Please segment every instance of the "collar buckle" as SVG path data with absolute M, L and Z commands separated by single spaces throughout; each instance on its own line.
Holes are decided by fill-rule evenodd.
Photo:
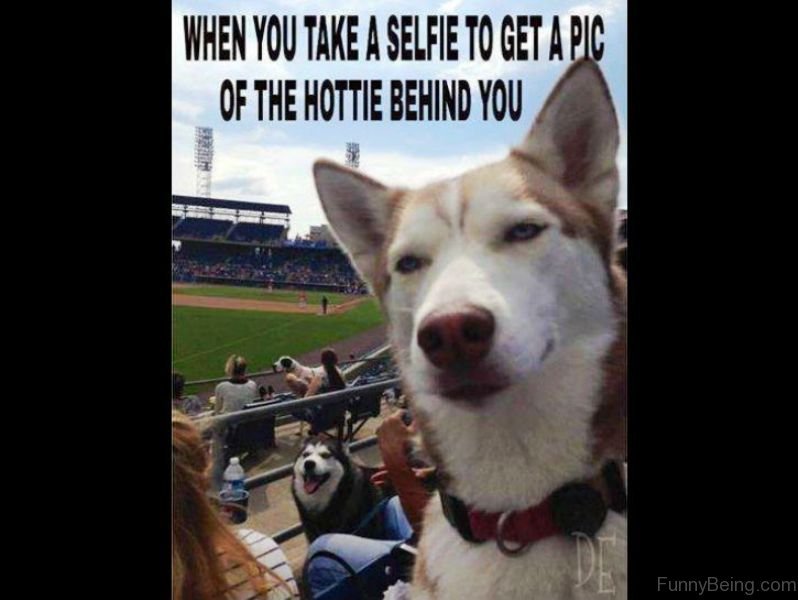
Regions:
M 509 547 L 503 537 L 504 533 L 504 528 L 509 518 L 513 513 L 513 511 L 504 511 L 499 517 L 496 528 L 496 544 L 500 551 L 505 555 L 511 557 L 517 556 L 525 552 L 529 547 L 530 543 L 520 543 L 515 547 Z

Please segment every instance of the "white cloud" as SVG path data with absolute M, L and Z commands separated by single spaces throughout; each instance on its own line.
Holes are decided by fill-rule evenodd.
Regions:
M 450 0 L 445 2 L 438 7 L 437 14 L 450 14 L 456 12 L 458 8 L 463 4 L 463 0 Z
M 196 120 L 203 110 L 202 106 L 192 102 L 182 100 L 176 97 L 173 97 L 172 102 L 172 111 L 174 116 L 180 116 L 191 121 Z
M 277 143 L 265 145 L 244 136 L 236 137 L 217 132 L 215 141 L 216 153 L 213 176 L 213 195 L 251 201 L 287 204 L 292 208 L 292 235 L 307 233 L 310 226 L 326 222 L 316 192 L 311 170 L 313 162 L 320 157 L 336 157 L 340 155 L 340 147 L 312 146 L 301 146 Z M 479 153 L 435 157 L 432 161 L 426 158 L 394 152 L 371 152 L 361 166 L 368 174 L 389 185 L 419 186 L 434 180 L 449 177 L 481 164 L 501 158 L 507 151 L 507 147 L 498 147 Z M 191 157 L 193 138 L 193 128 L 174 122 L 173 127 L 173 193 L 193 195 L 195 187 L 195 174 Z
M 605 0 L 598 3 L 588 3 L 575 6 L 570 8 L 567 12 L 568 15 L 588 15 L 590 16 L 601 15 L 605 21 L 610 20 L 616 16 L 618 9 L 622 7 L 625 9 L 625 3 L 620 0 Z

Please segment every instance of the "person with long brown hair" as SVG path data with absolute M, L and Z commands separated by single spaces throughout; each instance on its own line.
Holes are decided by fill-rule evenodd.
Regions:
M 331 348 L 326 348 L 321 353 L 321 364 L 324 370 L 324 374 L 316 375 L 309 385 L 308 390 L 305 396 L 312 396 L 318 393 L 325 393 L 345 389 L 347 385 L 343 375 L 338 365 L 338 357 L 335 351 Z
M 209 477 L 209 459 L 207 450 L 197 429 L 185 415 L 172 411 L 173 480 L 173 522 L 172 526 L 173 584 L 173 600 L 285 600 L 299 597 L 296 583 L 282 551 L 273 540 L 252 530 L 240 530 L 236 532 L 230 529 L 208 497 Z

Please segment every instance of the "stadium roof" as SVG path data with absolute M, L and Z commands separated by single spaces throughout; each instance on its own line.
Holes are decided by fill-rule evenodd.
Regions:
M 172 204 L 187 205 L 198 207 L 215 208 L 234 210 L 284 214 L 288 215 L 292 214 L 290 207 L 286 205 L 281 205 L 211 198 L 188 196 L 172 195 Z

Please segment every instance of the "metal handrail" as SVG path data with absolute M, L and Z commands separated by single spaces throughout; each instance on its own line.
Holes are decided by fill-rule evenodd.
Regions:
M 384 362 L 390 360 L 392 356 L 381 356 L 383 357 L 362 358 L 339 362 L 338 365 L 342 367 L 349 365 L 367 362 Z M 230 379 L 227 375 L 222 377 L 190 381 L 185 383 L 184 386 L 186 387 L 226 381 Z M 269 376 L 282 375 L 282 373 L 271 370 L 266 370 L 262 371 L 256 372 L 247 375 L 249 378 Z
M 277 544 L 281 544 L 299 535 L 303 532 L 303 526 L 301 522 L 290 527 L 275 533 L 272 537 Z
M 321 406 L 370 392 L 380 392 L 392 387 L 398 387 L 402 381 L 398 377 L 382 381 L 343 389 L 293 400 L 277 401 L 266 406 L 238 411 L 209 417 L 202 421 L 203 428 L 208 427 L 215 429 L 223 429 L 229 426 L 241 423 L 263 419 L 268 417 L 286 413 L 294 412 L 301 409 L 313 406 Z

